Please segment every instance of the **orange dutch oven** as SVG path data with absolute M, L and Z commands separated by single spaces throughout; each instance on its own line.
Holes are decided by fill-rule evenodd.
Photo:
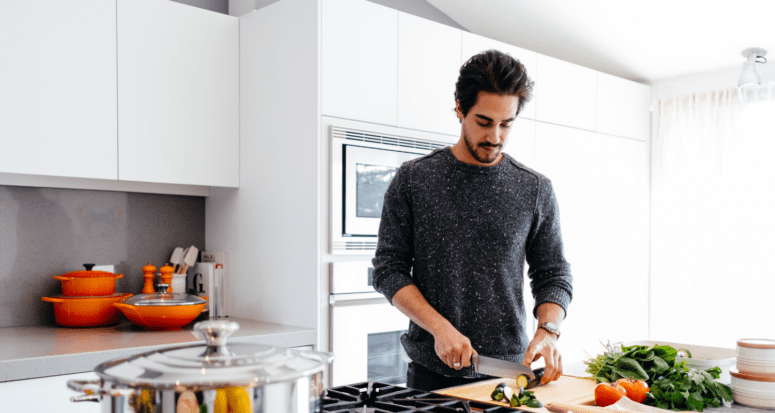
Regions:
M 108 296 L 115 294 L 115 285 L 117 279 L 123 278 L 123 274 L 117 274 L 101 271 L 90 271 L 94 264 L 83 264 L 88 269 L 84 271 L 77 271 L 59 276 L 53 276 L 53 279 L 61 281 L 63 295 L 69 297 Z
M 69 327 L 93 327 L 109 325 L 118 323 L 119 319 L 119 311 L 112 305 L 118 301 L 132 296 L 132 293 L 119 293 L 104 297 L 68 297 L 62 296 L 42 297 L 42 301 L 53 302 L 54 308 L 55 322 L 59 325 Z
M 160 283 L 156 285 L 157 291 L 165 291 L 151 294 L 140 294 L 132 297 L 128 297 L 112 304 L 118 309 L 133 323 L 150 330 L 178 330 L 198 317 L 205 307 L 206 299 L 198 296 L 176 293 L 166 293 L 169 284 Z

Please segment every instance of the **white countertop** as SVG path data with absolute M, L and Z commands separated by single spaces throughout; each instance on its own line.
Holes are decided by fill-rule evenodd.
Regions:
M 68 328 L 52 326 L 37 326 L 0 328 L 0 382 L 93 371 L 94 367 L 103 362 L 175 345 L 204 342 L 192 335 L 194 322 L 178 331 L 149 331 L 125 321 L 115 326 L 92 328 Z M 283 347 L 314 345 L 316 341 L 316 330 L 312 329 L 253 320 L 231 318 L 227 320 L 238 322 L 240 329 L 232 336 L 231 341 L 260 343 Z

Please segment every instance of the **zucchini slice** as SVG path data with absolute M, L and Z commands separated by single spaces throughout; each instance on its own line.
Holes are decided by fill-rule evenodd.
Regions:
M 528 385 L 530 380 L 528 376 L 523 374 L 516 377 L 516 385 L 520 388 L 525 389 Z

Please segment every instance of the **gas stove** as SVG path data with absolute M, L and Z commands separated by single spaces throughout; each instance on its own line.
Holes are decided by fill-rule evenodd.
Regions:
M 322 411 L 334 413 L 375 413 L 408 412 L 469 412 L 500 413 L 521 411 L 521 410 L 472 401 L 467 401 L 452 397 L 399 386 L 375 382 L 364 382 L 355 384 L 330 388 L 325 391 L 322 401 Z

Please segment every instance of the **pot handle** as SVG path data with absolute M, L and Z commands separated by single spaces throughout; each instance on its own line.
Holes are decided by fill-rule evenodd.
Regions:
M 66 386 L 72 390 L 85 393 L 85 394 L 70 397 L 70 402 L 100 402 L 103 393 L 101 389 L 101 383 L 98 381 L 68 380 Z
M 97 394 L 90 394 L 92 395 L 84 394 L 86 395 L 72 396 L 70 399 L 71 402 L 98 402 L 98 404 L 101 400 L 101 396 Z
M 124 275 L 122 274 L 117 274 L 115 278 L 116 279 L 120 279 L 124 277 Z
M 45 301 L 55 303 L 59 303 L 64 302 L 64 300 L 60 298 L 52 297 L 42 297 L 42 300 Z
M 70 281 L 74 279 L 74 277 L 55 276 L 54 276 L 52 278 L 56 280 L 66 281 Z

